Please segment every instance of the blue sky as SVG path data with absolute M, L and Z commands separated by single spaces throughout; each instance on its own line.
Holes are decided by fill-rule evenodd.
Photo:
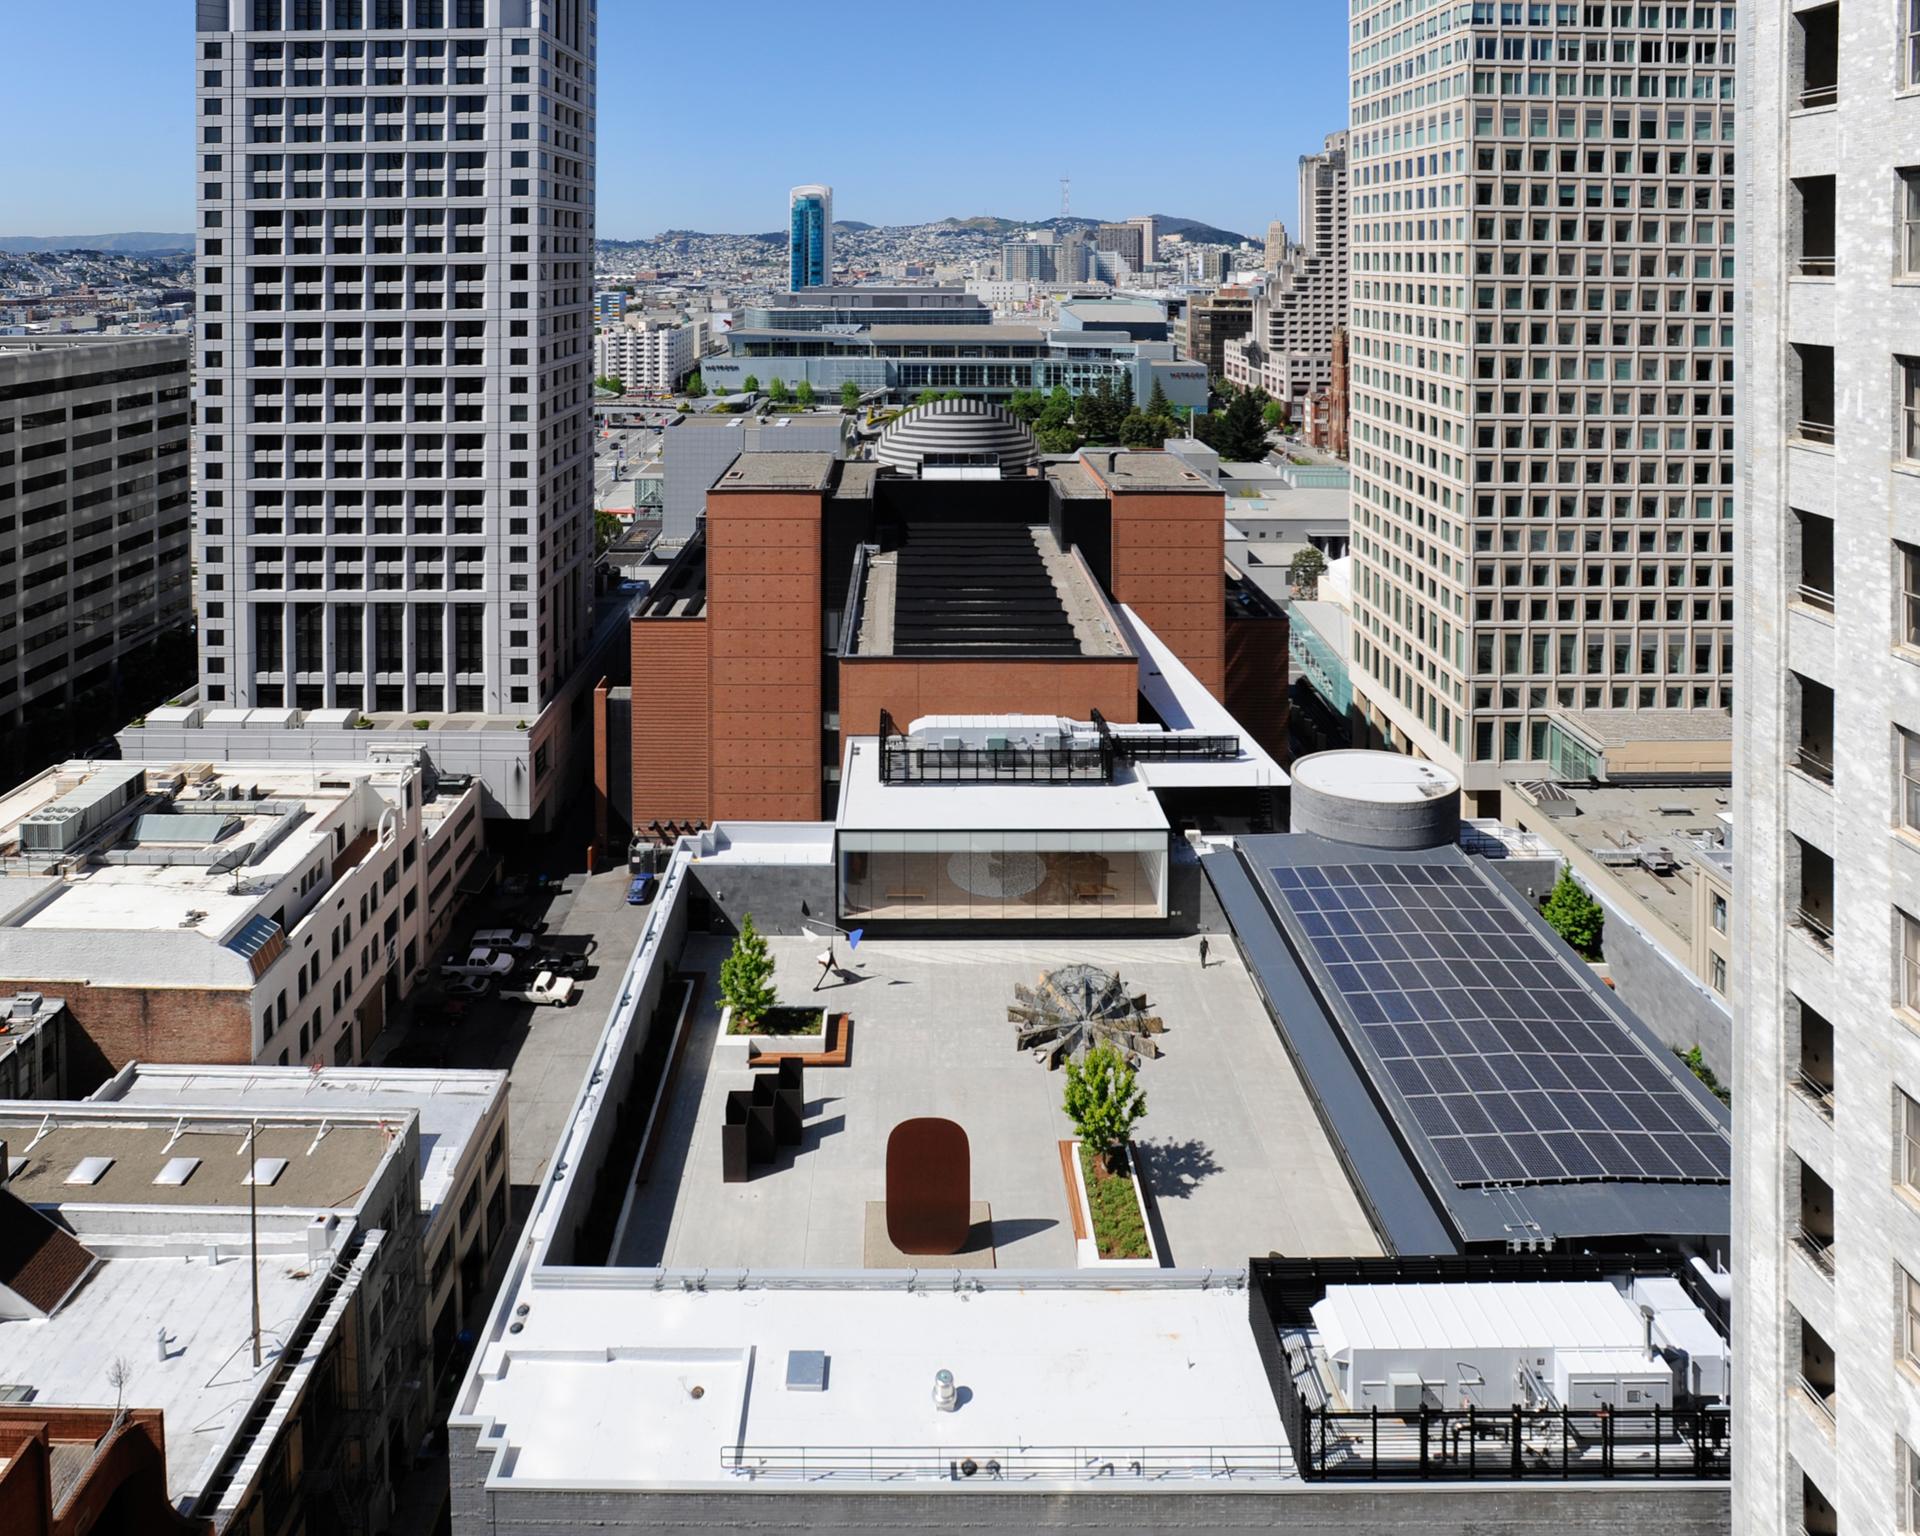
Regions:
M 811 180 L 833 184 L 837 216 L 879 224 L 986 213 L 1033 219 L 1058 211 L 1060 175 L 1071 175 L 1073 212 L 1114 219 L 1151 211 L 1200 219 L 1258 237 L 1276 215 L 1295 227 L 1295 160 L 1345 121 L 1345 0 L 1274 0 L 1230 13 L 1120 0 L 1089 8 L 978 1 L 973 5 L 795 6 L 752 0 L 726 7 L 652 0 L 600 0 L 600 234 L 628 239 L 675 227 L 748 233 L 781 226 L 786 187 Z M 55 235 L 191 228 L 191 0 L 67 0 L 4 6 L 12 69 L 0 98 L 0 234 Z

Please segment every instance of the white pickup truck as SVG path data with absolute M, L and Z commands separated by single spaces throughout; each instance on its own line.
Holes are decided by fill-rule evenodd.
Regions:
M 522 990 L 506 991 L 501 994 L 504 999 L 540 1006 L 564 1007 L 572 1004 L 577 994 L 577 983 L 571 978 L 544 970 L 539 972 L 529 986 Z

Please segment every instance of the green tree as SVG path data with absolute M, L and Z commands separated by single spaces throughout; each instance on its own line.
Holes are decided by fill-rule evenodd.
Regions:
M 1156 374 L 1146 409 L 1147 416 L 1159 419 L 1173 419 L 1173 411 L 1160 378 Z
M 767 392 L 770 400 L 776 404 L 785 404 L 789 398 L 789 392 L 784 380 L 776 377 L 771 380 L 767 387 Z
M 1281 430 L 1288 422 L 1288 410 L 1282 402 L 1270 400 L 1262 409 L 1262 422 L 1271 430 Z
M 841 409 L 851 412 L 858 408 L 862 391 L 857 383 L 850 379 L 842 383 L 839 394 Z
M 1316 598 L 1318 583 L 1327 566 L 1325 555 L 1318 548 L 1307 546 L 1296 553 L 1288 565 L 1288 582 L 1300 596 L 1309 600 Z
M 1074 419 L 1084 441 L 1093 444 L 1111 444 L 1118 441 L 1120 423 L 1125 415 L 1109 378 L 1101 376 L 1094 389 L 1078 396 L 1074 405 Z
M 1136 407 L 1136 402 L 1131 373 L 1121 375 L 1121 383 L 1117 395 L 1121 418 Z
M 1149 449 L 1161 447 L 1167 434 L 1167 423 L 1163 420 L 1157 420 L 1136 409 L 1128 412 L 1120 424 L 1119 439 L 1122 445 L 1130 449 Z
M 1004 403 L 1008 412 L 1018 420 L 1031 426 L 1039 417 L 1046 403 L 1046 398 L 1042 392 L 1035 390 L 1015 390 Z
M 735 1020 L 751 1025 L 759 1022 L 775 1005 L 777 997 L 774 981 L 774 965 L 766 940 L 757 932 L 751 913 L 743 915 L 740 929 L 730 953 L 720 966 L 719 985 L 722 1001 L 732 1009 Z
M 696 371 L 688 377 L 683 386 L 685 393 L 692 398 L 704 398 L 708 392 L 700 372 Z
M 803 380 L 799 385 L 796 392 L 797 403 L 805 408 L 812 408 L 817 398 L 814 386 L 807 380 Z
M 624 530 L 624 525 L 620 519 L 612 513 L 604 511 L 596 511 L 594 517 L 596 554 L 604 553 L 621 535 Z
M 1543 914 L 1551 927 L 1573 948 L 1588 959 L 1599 959 L 1605 913 L 1596 899 L 1573 877 L 1571 870 L 1563 869 L 1543 908 Z
M 758 392 L 761 386 L 757 376 L 749 373 L 742 381 L 742 390 L 749 392 Z
M 1261 408 L 1252 395 L 1244 392 L 1235 392 L 1222 412 L 1215 417 L 1210 445 L 1227 461 L 1250 462 L 1262 460 L 1267 450 L 1267 429 L 1261 418 Z
M 595 387 L 619 394 L 624 394 L 625 388 L 623 380 L 617 376 L 610 375 L 598 377 L 594 380 Z
M 1145 1092 L 1137 1088 L 1135 1071 L 1114 1047 L 1103 1045 L 1090 1049 L 1082 1060 L 1067 1060 L 1064 1108 L 1083 1144 L 1108 1174 L 1115 1171 L 1115 1155 L 1125 1143 L 1132 1128 L 1146 1114 Z
M 1044 403 L 1034 423 L 1034 433 L 1039 447 L 1046 453 L 1070 453 L 1080 445 L 1080 434 L 1074 424 L 1075 403 L 1064 387 L 1056 386 Z

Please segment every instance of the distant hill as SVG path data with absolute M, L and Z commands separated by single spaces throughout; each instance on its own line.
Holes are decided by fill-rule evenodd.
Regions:
M 1034 220 L 1018 220 L 990 214 L 965 217 L 952 217 L 919 225 L 887 226 L 883 228 L 994 236 L 1005 236 L 1021 230 L 1048 229 L 1058 234 L 1074 230 L 1087 232 L 1105 220 L 1079 216 L 1055 216 Z M 1249 242 L 1249 237 L 1196 220 L 1158 214 L 1154 216 L 1161 234 L 1178 234 L 1195 243 L 1236 245 Z M 667 230 L 647 241 L 601 239 L 600 245 L 613 246 L 737 237 L 783 247 L 788 239 L 786 230 L 733 236 L 689 230 Z M 835 229 L 849 233 L 865 233 L 883 227 L 852 220 L 835 220 Z
M 1087 231 L 1104 222 L 1118 222 L 1075 216 L 1057 216 L 1036 220 L 1014 220 L 997 216 L 979 215 L 966 218 L 947 218 L 934 226 L 1001 234 L 1027 229 L 1048 228 L 1058 234 L 1073 230 Z M 1154 213 L 1158 234 L 1177 234 L 1194 243 L 1235 245 L 1248 242 L 1246 236 L 1195 220 Z
M 195 248 L 192 234 L 173 234 L 146 232 L 123 232 L 106 234 L 48 237 L 0 236 L 0 252 L 25 254 L 80 250 L 124 254 L 189 253 Z

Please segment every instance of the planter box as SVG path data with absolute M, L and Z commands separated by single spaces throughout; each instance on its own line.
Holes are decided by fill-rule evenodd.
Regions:
M 1100 1257 L 1094 1233 L 1094 1219 L 1083 1173 L 1079 1140 L 1072 1141 L 1071 1171 L 1082 1224 L 1089 1235 L 1076 1240 L 1076 1262 L 1079 1268 L 1158 1268 L 1162 1263 L 1145 1206 L 1141 1180 L 1141 1165 L 1130 1141 L 1128 1145 L 1128 1160 L 1133 1173 L 1133 1190 L 1149 1252 L 1149 1257 L 1136 1259 L 1108 1259 Z
M 714 1054 L 715 1064 L 736 1066 L 745 1071 L 754 1054 L 813 1053 L 825 1049 L 825 1009 L 818 1010 L 821 1028 L 813 1032 L 802 1034 L 731 1034 L 732 1008 L 724 1005 L 720 1017 L 720 1031 Z

